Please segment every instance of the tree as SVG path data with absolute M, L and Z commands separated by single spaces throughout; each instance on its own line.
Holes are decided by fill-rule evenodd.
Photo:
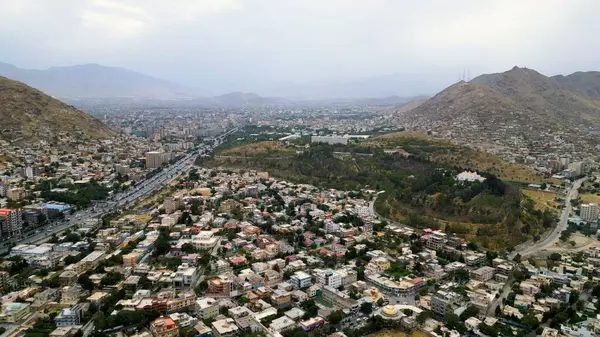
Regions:
M 370 302 L 363 302 L 360 307 L 360 312 L 365 313 L 363 314 L 368 315 L 372 313 L 372 303 Z
M 335 310 L 337 311 L 333 311 L 327 318 L 330 324 L 335 325 L 336 325 L 341 322 L 341 321 L 344 317 L 344 313 L 340 310 Z
M 519 263 L 521 262 L 521 258 L 522 258 L 520 254 L 517 253 L 513 259 L 514 262 Z
M 196 250 L 194 246 L 190 243 L 184 243 L 181 247 L 181 251 L 182 251 L 189 254 L 194 253 Z
M 385 302 L 383 298 L 379 298 L 377 301 L 377 305 L 381 307 L 382 306 L 386 303 Z
M 425 310 L 418 314 L 416 319 L 419 324 L 424 324 L 427 319 L 434 317 L 434 313 L 428 310 Z
M 80 275 L 77 281 L 77 282 L 82 288 L 86 290 L 91 291 L 94 289 L 94 285 L 92 281 L 90 279 L 88 274 L 86 273 L 81 275 Z
M 467 270 L 463 269 L 458 269 L 454 271 L 454 278 L 457 282 L 461 283 L 465 283 L 469 281 L 470 277 L 469 273 Z
M 551 255 L 550 253 L 549 259 L 553 261 L 560 261 L 562 257 L 561 254 L 557 253 L 552 253 Z
M 469 306 L 463 311 L 459 317 L 460 319 L 464 321 L 469 318 L 477 316 L 479 314 L 479 310 L 476 306 L 472 305 L 470 306 Z

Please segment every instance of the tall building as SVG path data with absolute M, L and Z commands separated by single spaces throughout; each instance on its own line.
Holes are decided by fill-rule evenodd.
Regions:
M 163 165 L 165 157 L 163 153 L 156 151 L 151 151 L 146 153 L 146 168 L 153 169 L 161 167 Z
M 34 177 L 39 175 L 39 173 L 40 173 L 38 168 L 34 166 L 26 166 L 28 167 L 23 167 L 20 169 L 20 173 L 21 177 L 31 180 L 33 180 Z
M 5 182 L 0 180 L 0 197 L 5 197 L 7 193 L 7 187 Z
M 20 233 L 22 228 L 22 214 L 21 209 L 10 209 L 0 208 L 0 230 L 3 236 L 12 236 Z
M 598 217 L 598 205 L 594 203 L 590 203 L 588 204 L 582 204 L 580 208 L 580 215 L 583 220 L 589 221 L 593 221 L 597 219 Z

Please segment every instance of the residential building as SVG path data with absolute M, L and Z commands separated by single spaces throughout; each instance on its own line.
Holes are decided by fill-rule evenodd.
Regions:
M 310 275 L 303 271 L 296 271 L 290 278 L 290 283 L 297 289 L 302 289 L 309 288 L 312 284 L 312 278 Z
M 431 298 L 431 310 L 436 313 L 442 315 L 448 311 L 452 311 L 456 306 L 457 308 L 461 302 L 462 304 L 462 295 L 452 292 L 438 291 Z
M 166 317 L 160 317 L 150 323 L 149 329 L 154 337 L 179 337 L 179 328 L 172 318 Z
M 337 289 L 342 286 L 342 277 L 338 272 L 330 270 L 323 270 L 317 269 L 313 272 L 315 272 L 315 277 L 318 283 L 325 286 L 329 286 Z
M 595 221 L 598 217 L 598 205 L 594 203 L 590 203 L 586 204 L 582 204 L 580 207 L 580 215 L 583 220 L 588 221 Z
M 226 318 L 224 319 L 215 321 L 212 324 L 213 331 L 216 337 L 228 337 L 237 336 L 239 328 L 235 323 L 234 319 L 230 318 Z
M 29 303 L 11 302 L 2 303 L 2 307 L 0 313 L 0 323 L 21 323 L 24 319 L 28 317 L 31 312 L 30 305 Z
M 150 169 L 154 169 L 162 167 L 162 166 L 165 162 L 165 154 L 161 152 L 155 151 L 151 151 L 146 153 L 146 168 Z
M 57 327 L 64 327 L 68 326 L 79 325 L 83 316 L 84 312 L 84 304 L 76 304 L 68 308 L 65 308 L 60 311 L 59 315 L 56 316 L 54 320 Z
M 217 301 L 213 298 L 208 297 L 204 297 L 196 300 L 196 309 L 199 318 L 203 320 L 208 319 L 215 317 L 219 314 L 219 306 Z
M 487 266 L 486 266 L 479 268 L 471 272 L 471 277 L 476 280 L 483 282 L 487 282 L 493 278 L 495 272 L 495 268 Z
M 0 229 L 2 236 L 11 236 L 20 234 L 22 229 L 23 222 L 22 217 L 22 213 L 21 209 L 14 209 L 0 208 Z

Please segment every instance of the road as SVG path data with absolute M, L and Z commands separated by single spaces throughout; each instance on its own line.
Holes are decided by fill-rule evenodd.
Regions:
M 554 244 L 559 239 L 560 233 L 568 228 L 568 220 L 571 209 L 571 200 L 577 196 L 578 190 L 581 185 L 588 177 L 584 177 L 573 182 L 565 197 L 565 206 L 558 223 L 549 236 L 543 239 L 526 246 L 524 249 L 516 250 L 507 256 L 512 260 L 519 253 L 522 257 L 531 255 Z
M 27 236 L 31 231 L 26 233 L 24 238 L 15 237 L 5 240 L 0 248 L 0 253 L 7 253 L 12 245 L 23 244 L 31 244 L 36 243 L 88 220 L 99 220 L 105 215 L 125 208 L 149 196 L 159 190 L 176 176 L 185 171 L 192 166 L 196 155 L 200 155 L 208 153 L 220 145 L 228 135 L 240 129 L 235 128 L 215 138 L 215 143 L 211 146 L 204 146 L 197 150 L 187 154 L 155 175 L 143 181 L 137 183 L 136 186 L 113 196 L 110 200 L 101 205 L 81 210 L 72 215 L 67 216 L 62 222 L 48 224 L 44 226 L 36 228 L 34 234 Z

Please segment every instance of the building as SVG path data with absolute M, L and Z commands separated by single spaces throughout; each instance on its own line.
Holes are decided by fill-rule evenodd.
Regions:
M 321 270 L 317 269 L 315 272 L 315 277 L 318 283 L 325 286 L 329 286 L 337 289 L 342 286 L 342 276 L 338 272 L 329 270 Z
M 193 331 L 195 331 L 195 337 L 212 337 L 213 333 L 212 329 L 200 321 L 194 327 Z
M 443 248 L 446 244 L 447 240 L 447 236 L 446 234 L 439 231 L 433 231 L 429 236 L 426 242 L 426 247 L 433 250 L 439 250 Z
M 6 197 L 11 200 L 18 201 L 23 199 L 27 197 L 27 191 L 25 188 L 19 187 L 15 187 L 17 188 L 11 188 L 7 190 Z
M 239 328 L 235 323 L 234 319 L 230 318 L 219 320 L 212 323 L 213 331 L 216 337 L 226 337 L 237 336 Z
M 21 323 L 24 319 L 28 317 L 31 312 L 30 304 L 26 303 L 12 302 L 2 303 L 2 308 L 0 312 L 0 323 Z
M 215 296 L 219 296 L 228 297 L 232 295 L 233 289 L 233 280 L 229 277 L 224 275 L 220 275 L 215 278 L 208 281 L 208 286 L 207 293 Z
M 297 289 L 302 289 L 309 288 L 312 284 L 312 278 L 310 275 L 303 271 L 296 271 L 290 278 L 290 283 Z
M 199 318 L 203 320 L 208 319 L 215 317 L 219 315 L 219 306 L 217 301 L 213 298 L 208 297 L 204 297 L 196 300 L 196 310 Z
M 80 264 L 81 264 L 84 269 L 89 269 L 94 267 L 98 265 L 103 259 L 105 255 L 104 251 L 97 250 L 92 252 L 82 259 L 79 263 Z
M 292 319 L 286 316 L 283 316 L 273 320 L 269 326 L 269 329 L 275 332 L 279 333 L 283 331 L 294 329 L 296 326 L 296 322 Z
M 186 288 L 195 285 L 198 279 L 199 275 L 199 268 L 189 266 L 187 263 L 182 263 L 177 269 L 175 273 L 175 277 L 173 278 L 172 283 L 173 288 L 178 289 Z
M 322 290 L 322 297 L 333 304 L 342 308 L 346 309 L 351 308 L 357 305 L 357 301 L 352 298 L 347 294 L 329 286 L 324 286 Z
M 586 204 L 582 204 L 580 207 L 580 216 L 583 220 L 588 221 L 595 221 L 598 217 L 598 205 L 594 203 L 590 203 Z
M 177 312 L 169 315 L 169 316 L 180 328 L 184 329 L 195 326 L 198 321 L 198 319 L 189 315 L 190 314 Z
M 287 307 L 291 306 L 291 299 L 292 301 L 291 293 L 285 290 L 281 289 L 275 289 L 271 295 L 271 302 L 273 306 L 277 309 L 287 308 Z
M 68 308 L 63 308 L 60 312 L 55 318 L 55 323 L 57 327 L 65 327 L 70 326 L 79 325 L 84 314 L 84 305 L 80 304 L 76 304 Z
M 493 277 L 495 272 L 495 268 L 487 266 L 486 266 L 479 268 L 471 272 L 471 277 L 478 281 L 485 282 L 490 281 Z
M 311 331 L 317 328 L 321 327 L 325 324 L 325 320 L 321 317 L 315 317 L 299 322 L 299 326 L 305 331 Z
M 150 323 L 149 329 L 154 337 L 179 337 L 179 328 L 175 322 L 171 318 L 167 317 L 160 317 Z
M 22 229 L 23 222 L 21 209 L 14 209 L 0 208 L 0 230 L 3 236 L 11 236 L 20 234 Z
M 311 143 L 317 143 L 336 144 L 340 144 L 347 145 L 349 138 L 348 138 L 341 136 L 311 136 Z
M 214 248 L 218 242 L 218 237 L 215 237 L 213 231 L 200 231 L 198 234 L 192 237 L 192 242 L 191 242 L 195 249 L 200 250 L 209 250 Z
M 460 306 L 460 303 L 462 303 L 462 295 L 452 292 L 438 291 L 431 298 L 431 310 L 436 313 L 440 315 L 444 315 L 448 311 L 452 311 L 456 307 Z
M 161 152 L 155 151 L 151 151 L 146 153 L 146 168 L 151 169 L 161 168 L 165 161 L 165 154 Z

